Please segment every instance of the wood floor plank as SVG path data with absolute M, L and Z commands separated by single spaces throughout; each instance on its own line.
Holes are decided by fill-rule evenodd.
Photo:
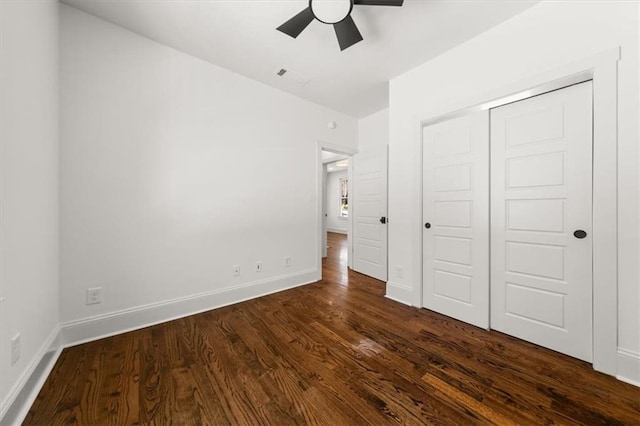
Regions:
M 258 423 L 258 412 L 253 403 L 253 395 L 245 391 L 244 386 L 239 375 L 240 366 L 237 359 L 227 351 L 229 342 L 219 341 L 225 338 L 213 323 L 209 326 L 210 322 L 200 316 L 193 317 L 199 328 L 206 327 L 206 333 L 202 333 L 199 339 L 201 343 L 200 360 L 204 365 L 209 378 L 215 383 L 215 387 L 220 391 L 219 399 L 224 402 L 224 407 L 230 423 L 235 424 L 253 424 Z
M 147 328 L 147 333 L 142 333 L 139 340 L 140 350 L 140 366 L 139 401 L 139 414 L 140 422 L 144 424 L 149 424 L 155 421 L 160 421 L 167 418 L 165 410 L 170 410 L 170 402 L 167 398 L 169 389 L 170 371 L 163 356 L 163 349 L 159 346 L 159 342 L 163 337 L 162 333 L 164 328 L 161 326 Z
M 453 400 L 458 402 L 464 407 L 475 412 L 484 418 L 485 422 L 498 425 L 511 426 L 522 424 L 522 422 L 514 420 L 501 414 L 500 412 L 492 410 L 491 408 L 474 398 L 450 385 L 446 382 L 428 373 L 422 379 L 429 384 L 435 389 L 442 393 Z
M 347 242 L 343 235 L 329 233 L 328 258 L 323 260 L 323 280 L 315 283 L 170 322 L 65 349 L 61 355 L 23 423 L 27 425 L 153 425 L 346 425 L 427 424 L 450 425 L 492 424 L 507 425 L 569 424 L 596 425 L 640 425 L 640 389 L 595 371 L 586 363 L 497 332 L 481 329 L 426 310 L 417 309 L 386 299 L 384 283 L 346 269 Z
M 103 384 L 96 384 L 97 392 L 94 409 L 102 411 L 102 415 L 97 416 L 106 418 L 110 424 L 135 424 L 139 422 L 138 413 L 138 390 L 139 364 L 137 360 L 137 350 L 135 342 L 135 333 L 127 333 L 108 340 L 111 344 L 105 347 L 100 354 L 101 364 L 96 365 L 96 376 L 104 376 Z M 89 419 L 95 417 L 89 415 Z

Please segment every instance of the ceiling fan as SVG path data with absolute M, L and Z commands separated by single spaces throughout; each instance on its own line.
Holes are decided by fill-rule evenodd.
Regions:
M 350 15 L 354 5 L 381 6 L 402 6 L 404 0 L 309 0 L 309 6 L 276 29 L 280 31 L 294 38 L 295 38 L 315 19 L 325 24 L 333 25 L 341 51 L 363 40 L 362 36 Z

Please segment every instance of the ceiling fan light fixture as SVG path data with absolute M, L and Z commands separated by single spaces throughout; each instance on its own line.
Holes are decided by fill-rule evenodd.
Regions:
M 315 18 L 319 21 L 326 24 L 335 24 L 342 21 L 349 16 L 353 8 L 353 0 L 310 0 L 309 6 Z
M 286 34 L 293 38 L 297 38 L 304 29 L 315 19 L 322 23 L 333 26 L 336 34 L 341 51 L 363 40 L 363 38 L 350 15 L 354 5 L 375 6 L 402 6 L 405 0 L 309 0 L 309 6 L 277 28 L 277 30 Z

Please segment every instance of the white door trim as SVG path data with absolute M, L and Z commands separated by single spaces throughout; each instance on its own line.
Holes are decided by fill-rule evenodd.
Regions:
M 316 249 L 315 262 L 316 278 L 318 281 L 322 279 L 322 248 L 323 240 L 322 236 L 323 228 L 322 222 L 323 220 L 323 202 L 322 198 L 323 192 L 322 186 L 323 182 L 322 150 L 326 150 L 337 153 L 352 156 L 358 153 L 358 149 L 336 145 L 319 140 L 316 141 L 316 154 L 315 158 L 316 166 L 316 189 L 315 193 L 316 209 Z M 352 215 L 350 215 L 348 221 L 348 254 L 349 267 L 351 267 L 352 257 Z M 349 168 L 349 192 L 352 193 L 351 188 L 352 183 L 351 174 L 351 165 Z
M 618 223 L 617 174 L 617 88 L 618 84 L 617 63 L 621 59 L 620 48 L 616 47 L 588 58 L 555 69 L 464 102 L 446 109 L 447 113 L 427 114 L 414 119 L 414 139 L 419 145 L 420 158 L 422 158 L 422 130 L 424 126 L 472 111 L 487 109 L 588 80 L 593 81 L 593 193 L 593 369 L 612 375 L 617 374 L 617 338 L 618 320 L 617 315 L 618 275 L 617 270 L 618 260 L 617 237 Z M 419 255 L 413 257 L 422 260 L 422 221 L 415 223 L 414 245 Z M 420 267 L 420 277 L 413 289 L 413 306 L 422 307 L 422 271 Z M 415 193 L 417 205 L 422 206 L 422 182 L 418 182 L 419 193 Z M 420 159 L 420 171 L 423 166 Z

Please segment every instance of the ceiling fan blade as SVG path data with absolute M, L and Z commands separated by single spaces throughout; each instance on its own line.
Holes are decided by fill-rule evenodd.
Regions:
M 356 25 L 351 16 L 347 16 L 347 17 L 338 23 L 334 24 L 334 28 L 339 44 L 341 51 L 342 51 L 364 39 L 362 37 Z
M 294 38 L 295 38 L 313 21 L 314 17 L 312 10 L 308 7 L 293 17 L 277 28 L 280 31 Z
M 381 6 L 402 6 L 404 0 L 354 0 L 354 5 L 360 5 Z

